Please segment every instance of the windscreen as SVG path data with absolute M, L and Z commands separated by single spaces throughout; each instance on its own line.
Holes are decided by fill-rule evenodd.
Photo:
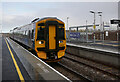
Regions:
M 64 40 L 65 39 L 64 34 L 64 28 L 59 28 L 59 35 L 58 33 L 59 37 L 59 40 Z
M 40 27 L 41 28 L 38 28 L 37 40 L 44 40 L 44 28 Z

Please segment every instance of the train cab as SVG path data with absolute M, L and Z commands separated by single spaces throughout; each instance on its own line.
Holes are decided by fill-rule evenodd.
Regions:
M 65 54 L 66 44 L 66 37 L 65 26 L 63 22 L 58 19 L 54 18 L 43 18 L 45 19 L 38 20 L 38 22 L 36 24 L 36 29 L 35 33 L 36 31 L 35 38 L 35 50 L 37 53 L 39 58 L 48 60 L 52 61 L 50 60 L 58 60 L 62 58 Z

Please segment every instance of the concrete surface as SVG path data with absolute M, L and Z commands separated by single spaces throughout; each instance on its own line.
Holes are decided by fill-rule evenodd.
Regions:
M 94 49 L 89 47 L 84 47 L 79 45 L 71 44 L 67 44 L 67 48 L 66 52 L 73 54 L 78 55 L 82 57 L 90 59 L 101 62 L 105 64 L 111 65 L 112 66 L 119 67 L 120 66 L 119 62 L 120 58 L 120 54 L 119 54 L 116 52 L 111 52 L 107 51 L 103 50 L 105 51 L 99 49 L 98 51 L 95 47 Z
M 4 38 L 6 37 L 1 37 L 3 38 L 0 38 L 2 41 L 2 67 L 1 65 L 2 69 L 2 81 L 7 81 L 11 80 L 16 81 L 20 80 L 19 75 L 18 77 L 18 73 L 15 66 L 13 62 L 13 60 L 9 51 L 6 43 Z M 12 49 L 10 45 L 9 45 L 13 54 L 18 66 L 19 67 L 22 74 L 25 80 L 31 80 L 31 79 L 27 72 L 18 58 L 16 54 L 13 49 Z

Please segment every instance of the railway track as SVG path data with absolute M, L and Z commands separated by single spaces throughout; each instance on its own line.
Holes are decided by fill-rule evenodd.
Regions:
M 50 65 L 57 70 L 67 77 L 72 80 L 79 80 L 83 81 L 92 82 L 92 80 L 79 73 L 71 68 L 70 68 L 63 64 L 59 62 L 55 64 L 54 65 L 50 63 L 48 64 Z
M 90 82 L 94 81 L 90 79 L 81 74 L 74 70 L 73 70 L 70 68 L 66 66 L 61 63 L 57 63 L 66 69 L 72 72 L 78 76 L 83 80 L 88 81 L 92 81 Z
M 114 79 L 112 80 L 116 80 L 120 79 L 119 72 L 120 71 L 115 69 L 115 72 L 113 69 L 112 72 L 110 70 L 106 70 L 103 65 L 99 65 L 98 67 L 97 63 L 93 62 L 90 64 L 91 61 L 89 60 L 82 59 L 82 60 L 81 62 L 80 57 L 77 56 L 76 58 L 74 57 L 72 56 L 74 55 L 71 56 L 67 54 L 64 58 L 74 62 L 81 65 L 85 65 L 84 66 L 94 70 L 99 73 L 99 72 L 105 75 L 105 76 L 109 76 L 110 77 Z M 87 60 L 87 64 L 86 62 Z M 89 63 L 88 64 L 88 62 L 89 62 Z M 95 66 L 95 64 L 96 64 L 96 65 Z M 107 66 L 107 68 L 108 68 L 108 67 Z M 111 80 L 111 79 L 110 78 L 110 80 Z

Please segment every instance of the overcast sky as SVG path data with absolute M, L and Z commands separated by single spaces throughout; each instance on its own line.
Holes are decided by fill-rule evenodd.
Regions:
M 13 28 L 21 26 L 29 23 L 34 19 L 40 17 L 38 18 L 49 17 L 56 17 L 62 20 L 66 25 L 67 17 L 69 17 L 69 27 L 72 26 L 85 25 L 86 23 L 86 19 L 88 22 L 88 24 L 93 24 L 93 14 L 88 11 L 92 10 L 96 12 L 101 11 L 102 11 L 103 19 L 104 22 L 108 22 L 112 19 L 117 19 L 118 17 L 118 2 L 2 2 L 2 10 L 0 9 L 2 12 L 2 32 L 9 32 L 9 30 L 13 29 Z M 96 16 L 96 23 L 98 24 L 100 20 L 100 19 L 97 13 Z

